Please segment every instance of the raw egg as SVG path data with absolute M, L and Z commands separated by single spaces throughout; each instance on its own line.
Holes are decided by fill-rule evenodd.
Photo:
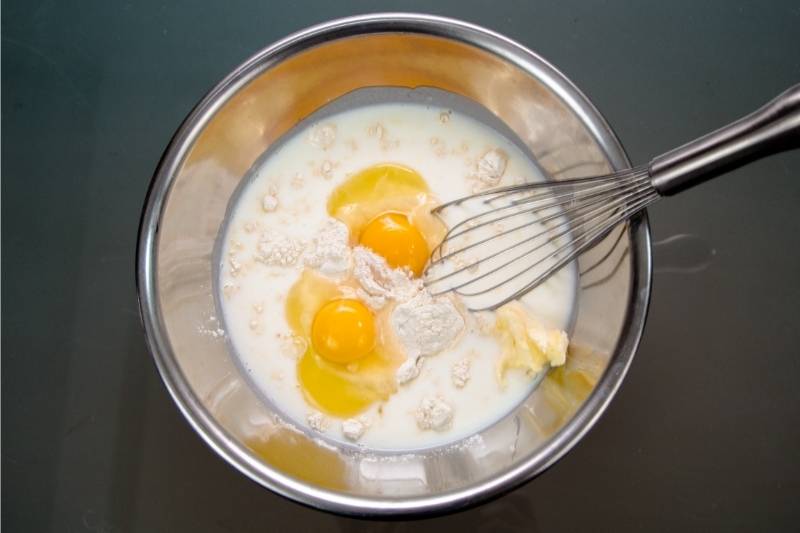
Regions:
M 386 330 L 388 317 L 383 314 L 375 314 L 360 302 L 346 297 L 353 286 L 343 282 L 338 283 L 306 269 L 288 293 L 285 308 L 287 320 L 294 334 L 306 341 L 307 349 L 298 362 L 297 373 L 300 386 L 307 401 L 325 414 L 341 417 L 355 416 L 374 402 L 387 399 L 396 389 L 394 373 L 402 358 L 390 339 L 379 333 Z
M 408 167 L 388 163 L 371 166 L 355 174 L 335 189 L 330 195 L 327 206 L 329 214 L 347 225 L 353 242 L 369 248 L 386 259 L 388 264 L 394 268 L 408 268 L 416 277 L 421 274 L 431 251 L 440 243 L 446 232 L 444 224 L 429 211 L 438 204 L 431 195 L 426 182 L 419 173 Z

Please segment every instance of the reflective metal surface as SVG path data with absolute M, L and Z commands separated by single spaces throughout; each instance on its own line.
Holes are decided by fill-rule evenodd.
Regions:
M 142 220 L 137 263 L 138 290 L 148 341 L 166 386 L 189 422 L 213 449 L 250 478 L 285 496 L 319 508 L 354 515 L 420 514 L 449 511 L 476 503 L 514 487 L 540 473 L 570 449 L 596 421 L 621 383 L 641 336 L 650 292 L 650 247 L 647 223 L 643 216 L 632 220 L 628 233 L 610 238 L 581 258 L 581 288 L 569 365 L 550 374 L 521 408 L 465 444 L 428 453 L 382 457 L 330 449 L 292 430 L 262 403 L 242 379 L 220 339 L 212 296 L 211 253 L 230 195 L 254 160 L 287 129 L 324 103 L 354 89 L 367 86 L 436 87 L 476 100 L 504 121 L 529 147 L 542 167 L 555 179 L 603 173 L 628 166 L 624 153 L 602 117 L 567 79 L 542 59 L 504 37 L 469 24 L 429 16 L 388 14 L 342 19 L 297 33 L 262 51 L 234 71 L 204 98 L 184 122 L 166 151 L 152 183 Z

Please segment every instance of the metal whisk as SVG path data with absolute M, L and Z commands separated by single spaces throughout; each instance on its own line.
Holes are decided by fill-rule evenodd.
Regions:
M 540 285 L 585 251 L 595 245 L 621 224 L 662 197 L 672 195 L 762 157 L 800 146 L 800 83 L 785 91 L 760 109 L 731 124 L 653 159 L 646 165 L 606 175 L 558 181 L 538 182 L 488 190 L 444 204 L 432 210 L 448 223 L 449 230 L 444 240 L 434 251 L 425 275 L 425 284 L 434 295 L 455 292 L 463 297 L 468 308 L 474 311 L 495 309 Z

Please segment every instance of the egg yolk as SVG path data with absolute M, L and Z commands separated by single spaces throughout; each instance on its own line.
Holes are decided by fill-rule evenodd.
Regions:
M 377 254 L 385 258 L 388 264 L 393 268 L 408 267 L 417 278 L 421 275 L 429 257 L 429 251 L 426 241 L 420 232 L 408 219 L 405 215 L 397 213 L 386 213 L 377 217 L 367 224 L 360 236 L 360 244 L 369 248 Z
M 371 313 L 361 301 L 350 299 L 339 299 L 326 303 L 317 313 L 312 324 L 311 335 L 312 344 L 316 352 L 328 360 L 336 363 L 345 364 L 358 360 L 370 353 L 374 349 L 376 342 L 375 324 Z

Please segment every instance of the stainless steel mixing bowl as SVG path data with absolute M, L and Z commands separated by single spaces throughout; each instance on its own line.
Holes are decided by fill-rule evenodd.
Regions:
M 573 447 L 600 416 L 622 381 L 641 337 L 650 293 L 651 267 L 649 228 L 644 214 L 617 236 L 613 235 L 580 259 L 581 280 L 569 364 L 550 373 L 521 407 L 488 429 L 458 445 L 412 454 L 383 454 L 337 449 L 296 431 L 258 397 L 233 361 L 216 317 L 212 263 L 215 241 L 232 192 L 259 155 L 294 124 L 331 100 L 359 88 L 380 86 L 440 88 L 479 102 L 511 128 L 525 142 L 552 179 L 598 174 L 629 166 L 625 154 L 608 125 L 584 95 L 553 66 L 520 45 L 486 29 L 455 20 L 416 14 L 379 14 L 337 20 L 296 33 L 256 54 L 219 83 L 192 111 L 169 144 L 152 182 L 143 214 L 139 240 L 137 274 L 141 312 L 150 348 L 168 390 L 188 421 L 211 448 L 248 477 L 282 495 L 317 508 L 354 515 L 425 514 L 449 511 L 471 505 L 513 488 L 539 474 Z

